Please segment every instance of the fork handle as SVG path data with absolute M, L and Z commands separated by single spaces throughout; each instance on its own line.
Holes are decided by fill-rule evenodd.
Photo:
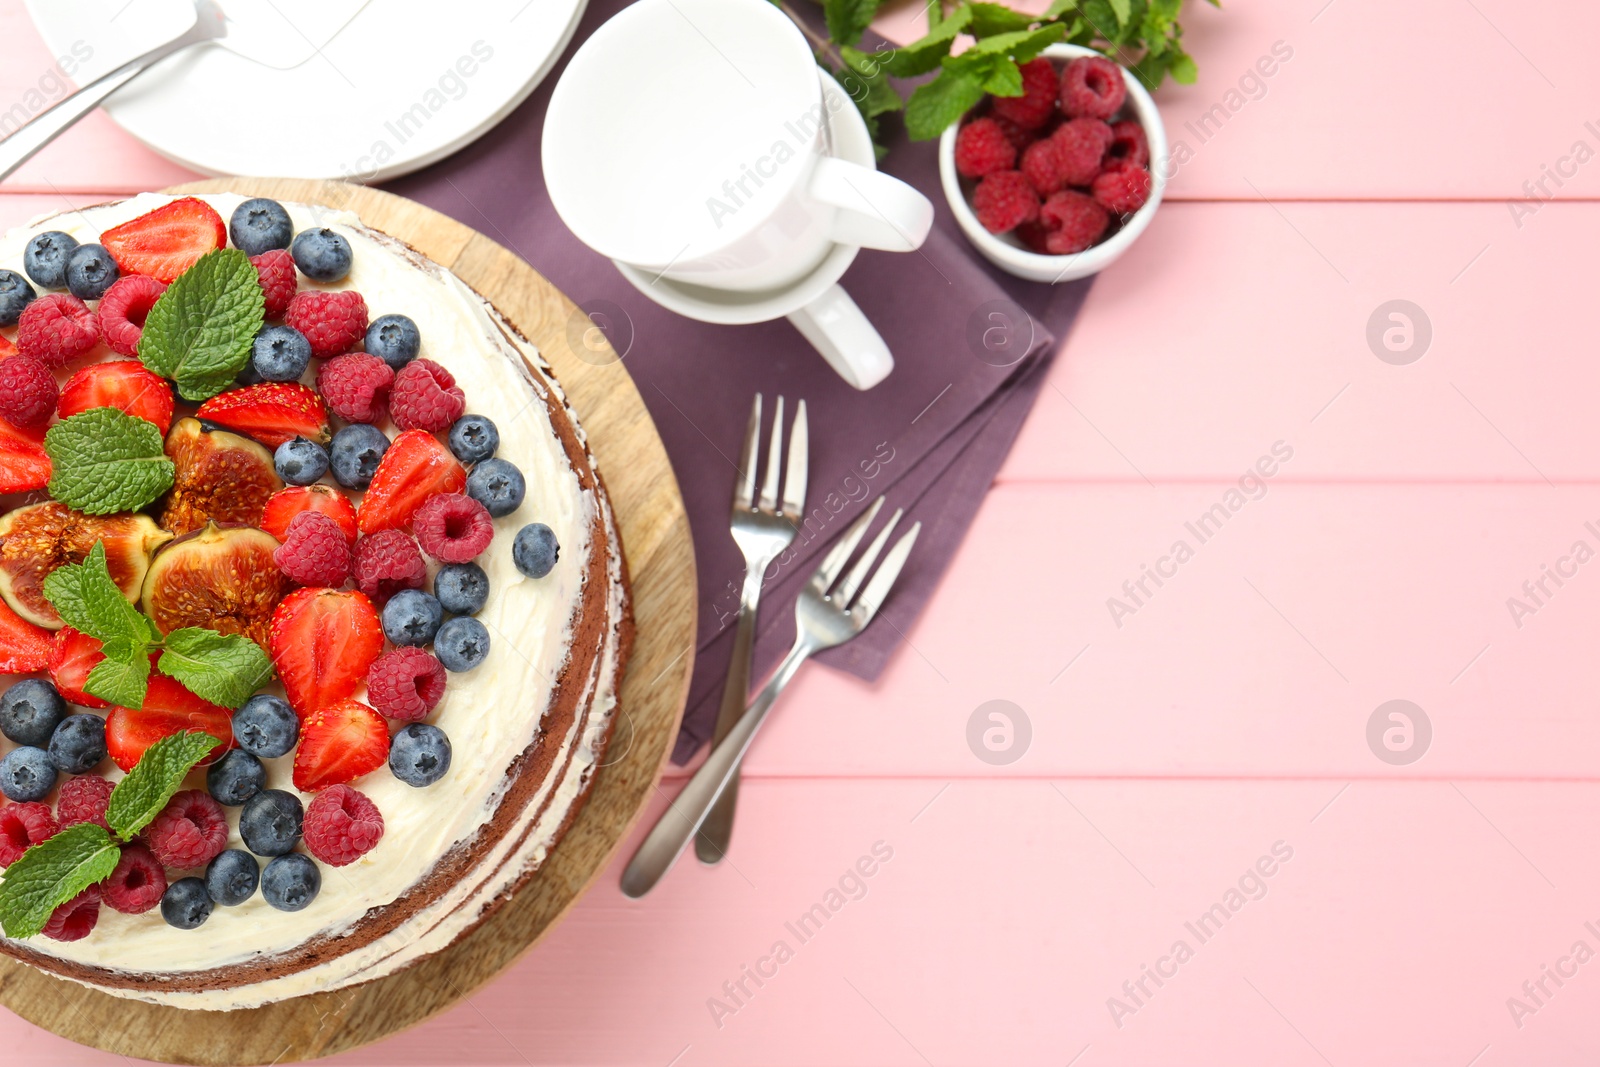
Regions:
M 766 560 L 757 560 L 747 569 L 735 631 L 733 650 L 712 741 L 713 746 L 721 742 L 743 715 L 749 698 L 755 625 Z M 739 774 L 736 768 L 695 838 L 696 855 L 701 862 L 714 865 L 723 859 L 730 841 L 739 788 Z
M 803 662 L 818 650 L 802 632 L 780 666 L 722 742 L 715 745 L 705 762 L 657 822 L 633 856 L 623 874 L 620 887 L 630 898 L 639 898 L 650 891 L 675 862 L 702 823 L 734 773 L 775 702 Z
M 4 180 L 35 154 L 146 69 L 177 51 L 220 36 L 219 29 L 203 16 L 182 35 L 122 65 L 70 94 L 34 118 L 0 143 L 0 180 Z

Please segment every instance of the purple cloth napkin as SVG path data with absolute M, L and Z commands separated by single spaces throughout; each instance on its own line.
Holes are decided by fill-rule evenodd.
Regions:
M 883 384 L 862 393 L 845 384 L 786 320 L 734 327 L 700 323 L 664 310 L 634 289 L 607 260 L 580 243 L 560 221 L 543 186 L 539 144 L 548 98 L 565 65 L 564 59 L 530 98 L 490 133 L 456 155 L 389 186 L 491 236 L 526 260 L 575 301 L 603 328 L 637 383 L 673 462 L 691 524 L 699 573 L 698 656 L 674 760 L 685 763 L 712 733 L 730 650 L 744 562 L 729 534 L 729 505 L 753 393 L 795 400 L 807 400 L 811 440 L 807 527 L 767 579 L 755 649 L 755 678 L 773 669 L 794 638 L 793 601 L 827 545 L 880 493 L 924 526 L 915 551 L 878 620 L 854 641 L 822 655 L 820 661 L 868 680 L 876 678 L 923 608 L 964 535 L 1042 385 L 1057 346 L 1087 295 L 1088 281 L 1055 286 L 1025 282 L 992 268 L 975 253 L 958 230 L 940 190 L 935 143 L 909 143 L 895 122 L 884 169 L 921 190 L 936 205 L 936 227 L 919 253 L 862 252 L 841 281 L 895 354 L 896 369 Z M 572 49 L 624 5 L 620 0 L 594 0 L 581 22 Z

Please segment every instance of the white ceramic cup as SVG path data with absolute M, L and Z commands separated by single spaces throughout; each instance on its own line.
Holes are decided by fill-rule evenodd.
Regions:
M 700 293 L 722 293 L 773 310 L 766 318 L 788 315 L 839 372 L 860 389 L 878 383 L 893 367 L 888 348 L 845 292 L 834 284 L 789 308 L 784 300 L 845 248 L 865 247 L 902 252 L 918 249 L 932 225 L 933 205 L 911 186 L 833 151 L 837 99 L 823 92 L 815 62 L 800 30 L 768 0 L 639 0 L 604 24 L 574 55 L 552 95 L 541 148 L 546 181 L 559 216 L 579 238 L 629 271 Z M 709 321 L 736 321 L 698 314 Z

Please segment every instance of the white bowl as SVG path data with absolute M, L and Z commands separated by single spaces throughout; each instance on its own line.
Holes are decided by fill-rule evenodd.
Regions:
M 968 239 L 986 259 L 1015 276 L 1051 284 L 1079 279 L 1099 272 L 1123 254 L 1148 225 L 1162 199 L 1168 176 L 1168 146 L 1164 126 L 1156 105 L 1135 75 L 1123 68 L 1127 91 L 1125 111 L 1130 107 L 1145 131 L 1150 151 L 1151 192 L 1148 201 L 1109 238 L 1081 252 L 1069 255 L 1039 254 L 1026 248 L 1010 234 L 993 235 L 980 224 L 968 201 L 955 166 L 955 142 L 960 122 L 954 123 L 940 136 L 939 161 L 942 187 L 957 222 Z M 1091 49 L 1075 45 L 1055 43 L 1044 50 L 1042 56 L 1059 61 L 1102 54 Z

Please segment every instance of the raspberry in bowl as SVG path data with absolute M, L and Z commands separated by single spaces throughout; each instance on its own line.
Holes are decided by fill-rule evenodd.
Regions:
M 939 147 L 941 183 L 959 227 L 984 257 L 1008 273 L 1033 281 L 1059 283 L 1094 275 L 1122 255 L 1149 223 L 1161 201 L 1168 174 L 1167 141 L 1160 113 L 1137 77 L 1090 48 L 1055 43 L 1024 68 L 1024 96 L 989 98 L 942 134 Z

